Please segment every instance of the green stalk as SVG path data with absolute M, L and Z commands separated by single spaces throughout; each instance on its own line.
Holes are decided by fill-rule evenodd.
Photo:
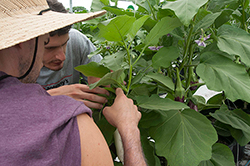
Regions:
M 193 72 L 193 68 L 194 67 L 190 66 L 188 68 L 187 66 L 188 74 L 186 84 L 186 90 L 190 85 L 191 80 L 192 78 Z M 194 46 L 193 44 L 190 45 L 189 54 L 189 59 L 188 64 L 191 65 L 192 63 L 193 52 Z
M 243 26 L 242 24 L 244 30 L 247 32 L 248 32 L 248 30 L 245 22 L 246 18 L 245 7 L 245 0 L 242 0 L 242 22 Z
M 128 48 L 130 48 L 131 44 L 131 42 L 129 46 L 130 47 L 127 47 L 125 42 L 123 38 L 122 37 L 123 41 L 123 44 L 127 52 L 127 54 L 129 65 L 130 66 L 129 69 L 129 78 L 128 85 L 126 91 L 126 95 L 128 95 L 130 88 L 130 87 L 132 80 L 132 73 L 133 65 L 131 63 L 131 58 L 130 53 Z
M 157 20 L 157 17 L 156 17 L 152 7 L 149 1 L 150 0 L 147 0 L 147 2 L 149 6 L 155 20 Z
M 209 29 L 211 32 L 212 33 L 211 38 L 213 38 L 213 41 L 214 39 L 217 43 L 218 39 L 214 32 L 212 28 L 210 27 Z
M 186 62 L 187 56 L 188 56 L 188 52 L 191 41 L 191 39 L 194 27 L 192 24 L 191 26 L 188 37 L 186 43 L 184 54 L 183 61 L 180 66 L 179 70 L 181 71 L 183 68 Z
M 127 88 L 123 89 L 126 93 L 126 95 L 128 95 L 132 79 L 132 69 L 131 60 L 130 53 L 125 41 L 118 28 L 116 27 L 122 39 L 122 43 L 123 43 L 125 50 L 126 48 L 128 60 L 130 68 L 129 69 L 129 80 Z M 125 86 L 121 86 L 121 83 L 119 86 L 120 86 L 123 88 Z M 130 49 L 130 45 L 131 45 L 130 43 L 129 47 Z
M 140 54 L 136 60 L 133 64 L 132 66 L 133 66 L 138 62 L 141 57 L 143 53 L 146 48 L 146 45 L 142 50 Z

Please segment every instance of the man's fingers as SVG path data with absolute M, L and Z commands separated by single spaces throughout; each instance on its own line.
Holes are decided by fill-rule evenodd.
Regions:
M 109 101 L 104 97 L 100 96 L 99 96 L 95 94 L 89 93 L 83 93 L 81 97 L 83 99 L 89 100 L 95 102 L 104 104 L 105 103 Z
M 87 107 L 97 109 L 102 109 L 103 105 L 98 103 L 92 102 L 87 100 L 83 100 L 83 102 Z
M 105 89 L 98 87 L 95 88 L 90 90 L 88 86 L 84 85 L 85 86 L 82 86 L 81 85 L 80 90 L 84 92 L 89 92 L 99 94 L 104 94 L 108 96 L 109 96 L 109 92 Z

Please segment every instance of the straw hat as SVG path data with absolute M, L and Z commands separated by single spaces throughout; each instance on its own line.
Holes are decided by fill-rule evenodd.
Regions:
M 106 13 L 106 11 L 103 11 L 91 13 L 77 14 L 61 13 L 50 11 L 46 11 L 41 14 L 43 15 L 38 15 L 41 11 L 50 8 L 47 4 L 46 0 L 0 0 L 0 50 L 13 46 L 17 44 L 31 39 L 36 37 L 50 32 L 64 27 L 78 22 L 89 20 L 102 15 Z

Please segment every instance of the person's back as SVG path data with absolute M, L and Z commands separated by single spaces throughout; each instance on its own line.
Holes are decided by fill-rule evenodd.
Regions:
M 83 113 L 87 113 L 91 116 L 91 110 L 85 106 L 82 102 L 78 102 L 71 98 L 66 96 L 50 96 L 43 88 L 36 84 L 23 84 L 13 77 L 10 77 L 0 81 L 0 101 L 1 119 L 0 123 L 1 127 L 0 134 L 0 165 L 37 165 L 35 166 L 44 165 L 56 165 L 60 166 L 79 165 L 81 164 L 81 156 L 80 141 L 77 121 L 76 116 Z M 4 73 L 0 72 L 1 77 Z

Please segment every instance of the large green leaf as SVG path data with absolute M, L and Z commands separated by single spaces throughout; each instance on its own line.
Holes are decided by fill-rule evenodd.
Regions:
M 246 71 L 244 66 L 234 63 L 232 60 L 225 57 L 215 52 L 206 52 L 201 55 L 200 63 L 197 68 L 197 73 L 206 84 L 209 89 L 216 91 L 224 91 L 227 98 L 231 100 L 232 101 L 239 99 L 250 102 L 250 80 L 249 76 Z
M 203 19 L 196 24 L 194 28 L 194 32 L 196 32 L 198 30 L 207 28 L 211 25 L 213 24 L 216 19 L 221 13 L 222 12 L 219 12 L 215 13 L 206 15 Z
M 113 84 L 119 85 L 122 84 L 125 76 L 124 71 L 124 69 L 120 69 L 120 70 L 115 71 L 111 73 L 108 73 L 104 76 L 97 82 L 94 82 L 96 83 L 90 85 L 90 87 L 89 85 L 90 89 L 92 89 L 96 87 L 101 86 Z
M 131 30 L 128 34 L 129 38 L 129 40 L 133 40 L 136 34 L 143 25 L 145 22 L 149 17 L 149 15 L 146 15 L 136 20 L 133 25 Z
M 162 48 L 153 56 L 152 61 L 152 66 L 156 69 L 158 69 L 160 67 L 168 68 L 170 66 L 172 61 L 179 57 L 180 53 L 179 49 L 176 47 L 173 46 L 169 47 L 164 47 Z
M 103 1 L 99 0 L 92 0 L 91 9 L 92 12 L 98 11 L 102 10 L 102 6 L 103 8 L 105 5 L 109 5 L 106 3 L 110 3 L 109 2 L 108 0 L 101 0 Z
M 224 1 L 220 0 L 210 0 L 208 7 L 208 11 L 209 10 L 213 12 L 217 12 L 219 11 L 227 5 L 233 2 L 237 2 L 239 0 L 222 0 Z
M 156 153 L 160 156 L 164 156 L 168 161 L 169 165 L 174 166 L 183 166 L 181 165 L 190 166 L 198 165 L 201 161 L 210 159 L 212 154 L 212 146 L 217 140 L 217 134 L 210 121 L 206 117 L 199 113 L 191 109 L 189 109 L 182 111 L 176 110 L 160 112 L 165 117 L 165 121 L 154 127 L 151 127 L 149 131 L 150 136 L 155 140 Z
M 226 23 L 231 19 L 231 15 L 233 12 L 233 10 L 227 9 L 227 8 L 223 10 L 221 14 L 215 21 L 215 27 L 218 28 Z
M 159 38 L 169 33 L 174 29 L 182 25 L 178 18 L 176 18 L 164 17 L 162 20 L 157 23 L 147 36 L 145 40 L 145 45 L 151 45 L 149 44 L 155 45 L 159 42 Z
M 199 8 L 205 4 L 208 0 L 176 0 L 178 1 L 171 2 L 167 1 L 167 3 L 161 8 L 165 9 L 169 9 L 173 10 L 182 23 L 186 26 L 188 26 L 190 23 L 195 14 L 198 12 Z
M 229 128 L 230 131 L 232 135 L 237 141 L 242 147 L 250 141 L 250 118 L 248 114 L 247 114 L 243 111 L 239 109 L 234 110 L 232 111 L 228 110 L 227 106 L 225 105 L 223 105 L 220 109 L 214 113 L 211 113 L 211 117 L 212 115 L 213 117 L 221 122 L 231 126 L 233 128 Z M 232 130 L 235 129 L 236 129 L 236 131 Z
M 159 0 L 138 0 L 140 1 L 136 0 L 132 0 L 135 4 L 143 8 L 144 9 L 150 14 L 153 12 L 153 8 L 154 6 L 159 4 Z
M 133 17 L 125 15 L 121 16 L 118 16 L 114 18 L 106 25 L 105 25 L 107 21 L 103 23 L 98 24 L 98 28 L 100 29 L 99 36 L 100 37 L 104 37 L 106 40 L 111 41 L 122 41 L 125 36 L 129 33 L 132 26 L 136 19 Z
M 203 161 L 198 165 L 201 166 L 235 166 L 234 160 L 234 156 L 233 156 L 232 152 L 229 147 L 223 144 L 222 144 L 217 143 L 213 145 L 212 150 L 212 158 L 209 160 Z
M 159 73 L 154 73 L 150 72 L 152 73 L 148 73 L 146 76 L 156 81 L 161 83 L 168 88 L 172 90 L 174 90 L 175 86 L 172 80 L 172 78 L 165 76 Z
M 144 16 L 143 14 L 137 11 L 135 13 L 133 12 L 128 12 L 123 10 L 117 9 L 119 8 L 109 7 L 104 7 L 102 8 L 113 13 L 118 16 L 120 15 L 124 15 L 133 16 L 137 19 L 139 19 L 139 18 Z M 143 28 L 145 28 L 148 32 L 154 27 L 157 22 L 158 21 L 156 21 L 149 17 L 145 22 L 143 26 Z
M 188 106 L 180 102 L 177 102 L 167 98 L 161 98 L 157 95 L 153 94 L 151 97 L 145 96 L 140 96 L 136 98 L 136 100 L 139 106 L 146 109 L 157 110 L 162 110 L 166 111 L 171 110 L 178 110 L 186 108 L 190 108 Z
M 145 129 L 140 129 L 141 137 L 141 144 L 143 148 L 144 155 L 147 161 L 147 163 L 149 166 L 153 165 L 151 166 L 161 166 L 159 158 L 155 155 L 154 144 L 153 142 L 149 140 L 148 131 Z
M 105 65 L 104 66 L 114 71 L 115 71 L 122 68 L 126 52 L 127 51 L 119 51 L 111 55 L 106 56 L 102 59 L 101 63 Z
M 91 62 L 85 65 L 82 65 L 75 67 L 75 71 L 76 70 L 80 72 L 86 76 L 88 77 L 89 76 L 97 77 L 100 78 L 102 77 L 106 74 L 110 72 L 110 70 L 102 65 L 97 64 L 99 63 L 93 62 Z
M 232 26 L 226 25 L 224 25 L 220 27 L 218 31 L 218 45 L 219 49 L 231 55 L 237 55 L 241 57 L 241 61 L 247 65 L 248 66 L 250 66 L 250 34 L 243 30 L 239 28 Z

